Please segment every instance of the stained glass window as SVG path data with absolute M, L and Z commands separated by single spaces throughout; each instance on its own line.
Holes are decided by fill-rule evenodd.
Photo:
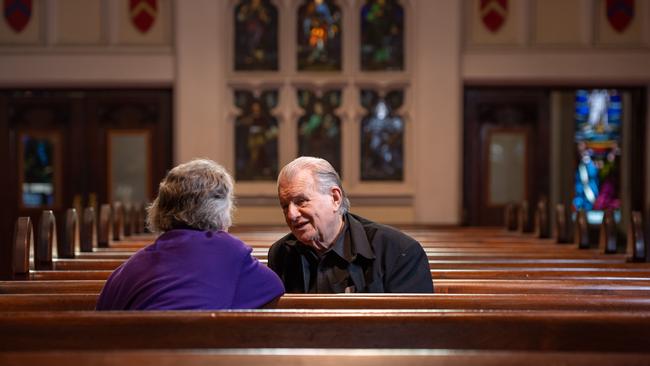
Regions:
M 234 16 L 235 20 L 235 70 L 239 71 L 252 70 L 278 70 L 278 15 L 276 7 L 271 4 L 270 0 L 242 0 L 235 8 Z
M 339 7 L 331 0 L 308 0 L 298 8 L 297 31 L 297 56 L 298 70 L 305 71 L 331 71 L 341 70 L 341 47 L 342 41 L 341 12 Z
M 361 9 L 361 69 L 365 71 L 373 71 L 404 70 L 404 53 L 403 49 L 404 29 L 404 15 L 403 10 L 396 0 L 367 0 Z
M 575 101 L 575 122 L 576 170 L 574 176 L 575 195 L 573 201 L 573 205 L 576 210 L 585 210 L 590 223 L 600 223 L 604 210 L 611 209 L 616 210 L 620 209 L 620 167 L 622 107 L 621 96 L 616 90 L 594 89 L 596 90 L 577 90 Z
M 252 92 L 235 90 L 235 103 L 242 113 L 235 119 L 235 156 L 236 160 L 235 175 L 237 180 L 275 180 L 278 173 L 278 121 L 271 113 L 271 109 L 277 105 L 278 99 L 278 90 L 266 91 L 262 92 L 260 97 L 255 97 Z
M 22 205 L 27 208 L 32 207 L 53 207 L 55 204 L 55 174 L 56 170 L 55 157 L 57 150 L 58 139 L 56 135 L 47 136 L 43 135 L 23 134 L 20 141 L 21 151 Z
M 361 124 L 361 180 L 380 181 L 398 181 L 403 180 L 404 168 L 403 144 L 404 136 L 404 120 L 394 112 L 403 104 L 403 91 L 392 91 L 382 98 L 376 91 L 368 90 L 361 90 L 361 102 L 367 113 Z
M 330 162 L 337 172 L 341 173 L 341 120 L 335 113 L 335 109 L 339 107 L 341 102 L 341 90 L 336 90 L 325 92 L 322 97 L 318 97 L 314 92 L 307 90 L 298 90 L 299 105 L 304 111 L 298 122 L 298 135 L 299 155 L 313 156 L 322 158 Z

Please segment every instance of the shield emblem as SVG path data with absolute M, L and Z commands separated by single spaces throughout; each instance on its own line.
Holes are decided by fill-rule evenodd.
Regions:
M 129 7 L 131 20 L 136 29 L 143 33 L 147 33 L 157 18 L 157 0 L 129 0 Z
M 26 26 L 29 22 L 31 17 L 32 9 L 32 0 L 4 0 L 4 13 L 5 19 L 9 25 L 15 32 L 20 33 Z
M 634 17 L 634 0 L 606 0 L 606 12 L 608 21 L 612 27 L 619 33 L 624 31 L 629 25 Z
M 480 0 L 480 13 L 483 24 L 492 32 L 497 32 L 501 28 L 507 17 L 508 11 L 508 0 Z

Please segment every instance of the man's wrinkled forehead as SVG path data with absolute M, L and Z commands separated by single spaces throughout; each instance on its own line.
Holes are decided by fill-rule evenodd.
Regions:
M 278 194 L 281 196 L 303 194 L 317 189 L 316 182 L 314 178 L 312 173 L 308 171 L 302 171 L 297 174 L 291 177 L 285 177 L 281 179 L 278 185 Z

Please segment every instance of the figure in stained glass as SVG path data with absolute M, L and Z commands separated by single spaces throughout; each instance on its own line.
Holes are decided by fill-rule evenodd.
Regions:
M 362 121 L 361 128 L 361 180 L 367 180 L 384 181 L 403 180 L 403 169 L 404 165 L 403 156 L 404 124 L 403 119 L 394 113 L 403 103 L 403 91 L 392 91 L 382 98 L 376 92 L 368 90 L 361 90 L 361 97 L 362 105 L 368 112 Z
M 241 114 L 235 119 L 235 156 L 236 162 L 235 175 L 237 180 L 274 180 L 278 173 L 278 125 L 277 120 L 270 112 L 277 104 L 277 91 L 264 91 L 259 98 L 255 98 L 251 92 L 245 91 L 235 91 L 235 102 L 237 107 L 241 109 Z
M 270 0 L 243 0 L 235 9 L 235 70 L 240 71 L 253 70 L 278 70 L 278 16 L 276 7 L 270 3 Z
M 298 93 L 299 104 L 304 111 L 303 115 L 298 122 L 298 139 L 299 155 L 319 157 L 328 161 L 337 171 L 341 172 L 341 122 L 339 117 L 335 113 L 335 109 L 340 106 L 340 102 L 341 94 L 340 90 L 330 91 L 326 92 L 321 98 L 317 97 L 314 92 L 307 90 L 299 90 Z
M 341 23 L 341 12 L 338 6 L 335 5 L 333 0 L 307 0 L 298 10 L 298 48 L 298 70 L 305 71 L 333 71 L 341 69 L 341 36 L 342 32 Z
M 614 90 L 597 89 L 589 91 L 580 89 L 576 94 L 576 110 L 575 117 L 576 123 L 575 140 L 577 152 L 576 156 L 575 189 L 573 204 L 575 210 L 600 211 L 610 209 L 616 210 L 620 208 L 619 174 L 620 156 L 620 139 L 622 107 L 620 95 Z
M 403 49 L 404 29 L 404 19 L 403 10 L 396 0 L 367 0 L 361 9 L 361 69 L 365 71 L 373 71 L 404 70 L 404 53 Z

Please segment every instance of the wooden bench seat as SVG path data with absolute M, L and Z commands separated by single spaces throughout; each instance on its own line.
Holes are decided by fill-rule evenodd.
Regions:
M 535 310 L 546 311 L 553 310 L 614 311 L 650 311 L 650 296 L 628 296 L 569 294 L 435 294 L 431 295 L 383 294 L 310 295 L 294 294 L 287 294 L 280 298 L 275 308 L 280 309 L 459 309 L 488 310 Z M 89 293 L 85 294 L 73 293 L 71 294 L 9 294 L 0 295 L 0 311 L 77 311 L 94 309 L 98 295 Z
M 650 353 L 647 342 L 650 337 L 650 312 L 520 311 L 376 310 L 275 310 L 200 312 L 196 311 L 178 312 L 0 312 L 0 351 L 56 350 L 179 349 L 247 348 L 409 348 L 489 350 Z
M 602 278 L 600 279 L 615 278 L 644 279 L 650 278 L 650 270 L 646 269 L 621 269 L 617 268 L 605 269 L 581 268 L 570 269 L 554 268 L 514 268 L 484 269 L 431 269 L 431 275 L 435 283 L 436 279 L 530 279 L 534 278 L 539 279 L 553 279 Z
M 568 259 L 546 258 L 535 259 L 515 258 L 484 258 L 472 260 L 454 260 L 430 259 L 429 262 L 430 269 L 494 269 L 517 268 L 530 268 L 535 269 L 540 268 L 574 270 L 589 268 L 596 270 L 607 269 L 650 269 L 650 263 L 628 263 L 606 259 Z M 127 259 L 80 259 L 77 258 L 73 259 L 53 259 L 52 264 L 53 270 L 113 270 L 123 263 Z M 260 259 L 260 262 L 267 264 L 267 259 Z
M 650 279 L 634 280 L 619 278 L 609 279 L 587 278 L 585 279 L 557 279 L 553 280 L 531 279 L 518 280 L 494 279 L 446 279 L 434 280 L 434 293 L 467 294 L 594 294 L 603 294 L 634 296 L 650 296 Z M 51 294 L 84 293 L 98 294 L 101 290 L 105 281 L 101 280 L 68 280 L 52 281 L 35 280 L 31 281 L 0 281 L 0 295 L 5 294 Z
M 510 268 L 468 269 L 431 269 L 431 276 L 434 282 L 440 279 L 555 279 L 601 278 L 603 279 L 614 278 L 643 279 L 650 278 L 650 269 L 607 268 L 603 269 L 593 268 L 574 268 L 570 269 L 556 268 L 535 268 L 514 267 Z M 30 280 L 48 280 L 52 281 L 63 280 L 106 280 L 112 272 L 111 270 L 42 270 L 38 271 L 30 271 L 28 275 Z
M 0 281 L 0 296 L 7 294 L 56 294 L 79 293 L 84 293 L 99 294 L 105 282 L 104 280 L 67 280 L 53 281 L 32 280 L 28 281 Z

